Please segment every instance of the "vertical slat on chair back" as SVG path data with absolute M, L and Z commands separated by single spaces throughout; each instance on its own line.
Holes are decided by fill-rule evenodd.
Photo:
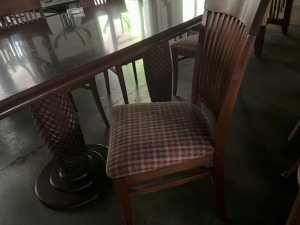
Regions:
M 283 12 L 286 2 L 286 0 L 272 0 L 271 3 L 271 5 L 269 15 L 269 20 L 280 19 L 284 18 L 283 17 L 283 14 L 284 10 Z
M 45 17 L 41 6 L 40 0 L 28 0 L 24 1 L 16 0 L 1 0 L 0 15 L 0 17 L 1 29 L 5 29 L 20 25 L 26 23 L 37 20 Z
M 197 99 L 198 103 L 203 102 L 207 104 L 216 118 L 218 118 L 234 71 L 239 57 L 248 38 L 248 34 L 244 25 L 234 17 L 219 13 L 207 12 L 205 31 L 199 31 L 206 34 L 204 37 L 200 36 L 202 38 L 203 46 L 199 62 L 200 62 L 199 72 L 197 84 L 197 90 L 195 98 Z
M 223 105 L 226 104 L 229 108 L 234 106 L 235 100 L 231 98 L 236 96 L 239 88 L 253 43 L 260 26 L 264 13 L 269 0 L 246 0 L 242 1 L 238 0 L 227 1 L 219 0 L 207 0 L 205 6 L 206 11 L 203 16 L 199 40 L 199 50 L 197 54 L 194 72 L 193 89 L 192 100 L 195 104 L 200 105 L 204 102 L 218 121 Z M 230 101 L 225 102 L 226 99 L 230 99 Z M 232 97 L 227 98 L 230 94 Z M 234 81 L 236 85 L 232 85 Z

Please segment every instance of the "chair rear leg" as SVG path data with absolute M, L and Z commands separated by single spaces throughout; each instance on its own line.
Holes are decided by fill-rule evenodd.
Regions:
M 172 54 L 173 70 L 173 95 L 176 95 L 177 93 L 178 77 L 178 55 L 176 51 L 175 50 L 171 50 Z
M 130 198 L 127 189 L 125 178 L 118 178 L 112 180 L 114 184 L 114 186 L 119 196 L 120 200 L 122 206 L 125 219 L 125 224 L 128 225 L 132 225 L 132 213 L 131 209 Z
M 137 76 L 136 65 L 135 61 L 133 61 L 132 64 L 134 76 L 136 84 L 138 84 L 138 80 Z
M 286 0 L 286 3 L 283 21 L 282 32 L 285 35 L 287 35 L 290 22 L 290 20 L 293 4 L 294 0 Z
M 96 77 L 92 78 L 89 82 L 90 88 L 92 92 L 95 102 L 100 113 L 103 120 L 107 127 L 108 125 L 109 127 L 109 123 L 108 121 L 102 105 L 98 91 L 95 78 Z
M 119 81 L 123 97 L 125 105 L 129 103 L 128 98 L 125 82 L 123 73 L 122 68 L 120 65 L 116 65 L 115 67 L 117 76 L 118 76 Z
M 106 86 L 107 94 L 109 95 L 111 93 L 110 90 L 109 78 L 108 74 L 108 70 L 106 70 L 102 73 L 104 73 L 104 77 Z
M 222 220 L 228 220 L 225 197 L 224 180 L 224 175 L 223 168 L 220 166 L 214 168 L 213 176 L 214 186 L 214 191 L 215 193 L 218 210 L 219 216 L 220 216 Z

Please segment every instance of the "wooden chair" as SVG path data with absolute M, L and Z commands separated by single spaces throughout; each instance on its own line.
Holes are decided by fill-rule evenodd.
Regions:
M 40 0 L 28 0 L 24 1 L 14 0 L 2 0 L 1 4 L 0 13 L 1 30 L 9 29 L 18 26 L 25 25 L 23 24 L 34 22 L 38 20 L 45 20 L 45 17 L 41 5 Z M 81 87 L 88 88 L 92 92 L 95 102 L 105 124 L 109 127 L 109 123 L 107 119 L 102 105 L 100 99 L 97 87 L 95 77 L 86 84 Z M 106 81 L 108 76 L 107 71 L 104 71 Z M 71 100 L 74 105 L 74 100 L 70 94 Z M 35 35 L 34 31 L 32 35 Z M 109 92 L 109 88 L 107 91 Z M 46 25 L 46 20 L 45 22 Z M 74 106 L 76 109 L 75 105 Z
M 290 178 L 292 175 L 296 174 L 300 165 L 300 158 L 298 158 L 294 164 L 287 170 L 281 173 L 281 176 L 286 178 Z M 292 142 L 297 138 L 295 137 L 299 137 L 300 131 L 300 118 L 290 134 L 288 138 L 288 142 Z
M 294 0 L 271 0 L 270 3 L 269 10 L 266 15 L 265 23 L 262 25 L 258 36 L 255 43 L 255 55 L 259 57 L 261 56 L 263 49 L 264 40 L 266 29 L 267 24 L 273 24 L 282 26 L 282 33 L 286 36 L 288 32 L 288 26 L 289 28 L 291 14 Z
M 270 24 L 274 24 L 282 26 L 282 33 L 286 35 L 287 35 L 289 26 L 292 9 L 293 4 L 294 0 L 272 0 L 270 9 L 268 21 L 267 23 Z
M 121 11 L 123 10 L 127 10 L 126 7 L 124 0 L 80 0 L 80 4 L 83 8 L 87 8 L 100 7 L 107 10 L 109 14 L 110 6 L 115 12 L 117 8 Z M 138 84 L 138 80 L 137 76 L 136 65 L 135 61 L 141 58 L 142 57 L 138 57 L 138 58 L 131 59 L 128 61 L 118 65 L 116 65 L 109 69 L 113 72 L 118 76 L 120 86 L 125 104 L 128 104 L 129 102 L 126 88 L 124 76 L 122 68 L 122 66 L 130 63 L 132 64 L 133 72 L 136 84 Z M 109 84 L 109 81 L 107 77 L 108 82 Z
M 208 176 L 212 176 L 219 214 L 223 219 L 227 219 L 224 188 L 224 160 L 225 148 L 230 119 L 245 69 L 266 8 L 269 0 L 250 0 L 246 1 L 232 0 L 207 0 L 205 4 L 205 10 L 200 28 L 193 78 L 192 102 L 161 102 L 134 104 L 118 106 L 113 109 L 108 157 L 106 169 L 108 175 L 112 180 L 120 198 L 125 217 L 126 225 L 132 225 L 132 219 L 130 198 L 136 196 L 190 182 Z

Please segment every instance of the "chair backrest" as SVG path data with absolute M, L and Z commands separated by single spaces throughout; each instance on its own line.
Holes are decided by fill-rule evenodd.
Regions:
M 80 3 L 83 8 L 85 8 L 97 6 L 103 6 L 110 2 L 112 2 L 112 0 L 80 0 Z
M 292 4 L 293 0 L 271 0 L 271 5 L 269 13 L 269 17 L 268 20 L 270 20 L 283 19 L 284 17 L 285 11 L 288 10 L 289 7 L 288 6 Z
M 248 60 L 253 45 L 266 9 L 268 4 L 269 0 L 207 0 L 205 4 L 205 10 L 201 24 L 198 48 L 194 70 L 192 98 L 192 102 L 200 106 L 204 103 L 215 118 L 218 122 L 224 110 L 230 114 L 232 110 Z
M 5 29 L 20 25 L 26 23 L 30 22 L 44 18 L 44 14 L 42 9 L 40 0 L 22 0 L 24 1 L 16 0 L 1 0 L 0 15 L 0 27 L 1 29 Z

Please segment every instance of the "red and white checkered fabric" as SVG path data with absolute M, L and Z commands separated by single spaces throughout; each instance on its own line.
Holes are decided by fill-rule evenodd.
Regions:
M 214 153 L 213 140 L 213 132 L 207 118 L 197 106 L 187 102 L 158 102 L 156 103 L 149 103 L 122 105 L 114 108 L 112 117 L 110 139 L 106 170 L 109 177 L 116 178 L 153 170 L 182 162 L 186 160 L 205 156 Z

